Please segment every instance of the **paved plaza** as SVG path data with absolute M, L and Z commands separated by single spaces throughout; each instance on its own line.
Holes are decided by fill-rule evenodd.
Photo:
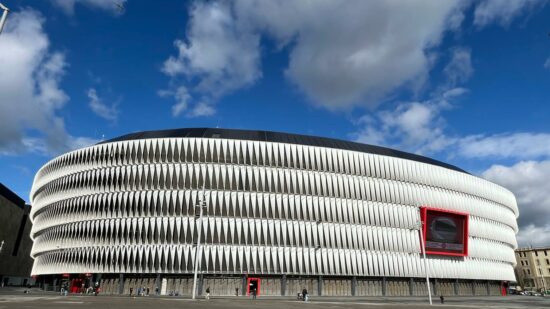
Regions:
M 86 296 L 78 295 L 66 297 L 51 293 L 44 293 L 37 290 L 25 295 L 20 289 L 1 289 L 0 294 L 0 309 L 53 308 L 59 309 L 68 308 L 90 308 L 105 309 L 109 308 L 132 309 L 211 308 L 227 309 L 236 308 L 240 309 L 257 308 L 267 309 L 322 308 L 326 309 L 341 308 L 428 308 L 427 299 L 418 297 L 367 297 L 363 298 L 355 297 L 342 298 L 336 297 L 316 297 L 305 303 L 289 297 L 265 297 L 255 300 L 243 297 L 222 297 L 206 300 L 202 298 L 194 301 L 188 298 L 172 297 L 162 297 L 96 296 Z M 505 297 L 446 297 L 445 305 L 441 305 L 438 298 L 434 298 L 434 306 L 449 308 L 550 308 L 550 297 L 546 298 L 529 296 L 509 296 Z

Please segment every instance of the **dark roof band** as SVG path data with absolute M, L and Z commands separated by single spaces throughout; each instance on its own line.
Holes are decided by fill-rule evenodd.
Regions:
M 336 139 L 296 134 L 266 131 L 254 130 L 222 129 L 214 128 L 183 128 L 177 129 L 145 131 L 127 134 L 108 140 L 100 142 L 99 144 L 130 140 L 165 138 L 215 138 L 243 140 L 273 142 L 323 147 L 355 151 L 406 159 L 438 166 L 468 174 L 467 172 L 455 166 L 436 160 L 426 157 L 389 148 Z

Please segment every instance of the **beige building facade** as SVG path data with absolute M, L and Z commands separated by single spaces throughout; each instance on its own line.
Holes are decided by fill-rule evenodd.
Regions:
M 518 281 L 518 285 L 522 286 L 525 290 L 550 290 L 550 247 L 543 247 L 541 248 L 521 248 L 516 250 L 516 257 L 517 261 L 516 270 L 516 274 Z

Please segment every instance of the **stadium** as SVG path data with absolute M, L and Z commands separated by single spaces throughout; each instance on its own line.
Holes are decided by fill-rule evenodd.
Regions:
M 295 295 L 306 287 L 311 296 L 427 295 L 426 270 L 429 274 L 431 291 L 437 295 L 500 295 L 508 282 L 515 282 L 514 272 L 518 209 L 514 195 L 506 189 L 451 165 L 425 157 L 387 148 L 328 138 L 274 132 L 205 128 L 192 128 L 132 133 L 64 154 L 49 161 L 36 173 L 31 194 L 33 276 L 54 287 L 64 281 L 69 283 L 73 293 L 98 281 L 104 294 L 122 294 L 143 286 L 161 294 L 191 295 L 194 270 L 198 270 L 197 293 L 202 294 L 209 287 L 212 295 L 248 295 L 253 288 L 260 295 Z

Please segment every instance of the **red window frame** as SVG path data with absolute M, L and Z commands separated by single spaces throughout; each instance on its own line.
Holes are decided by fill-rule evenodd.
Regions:
M 260 290 L 261 283 L 261 279 L 256 277 L 248 277 L 247 280 L 247 296 L 249 296 L 251 295 L 250 286 L 251 281 L 253 280 L 257 281 L 257 292 L 256 296 L 259 296 L 260 294 L 261 288 Z
M 459 212 L 445 209 L 437 208 L 426 206 L 422 206 L 420 210 L 420 214 L 422 223 L 422 235 L 424 243 L 424 248 L 421 248 L 426 254 L 431 255 L 456 256 L 461 257 L 468 256 L 468 246 L 469 224 L 469 214 L 463 212 Z M 427 219 L 430 214 L 449 214 L 456 217 L 462 217 L 463 227 L 463 233 L 462 238 L 463 244 L 463 248 L 462 252 L 457 252 L 441 251 L 427 248 Z

